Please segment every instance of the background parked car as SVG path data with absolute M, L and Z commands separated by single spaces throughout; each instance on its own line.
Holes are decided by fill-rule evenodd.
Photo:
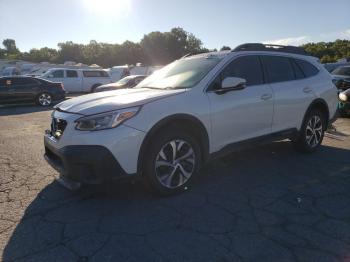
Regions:
M 348 62 L 338 62 L 334 63 L 328 63 L 324 64 L 324 66 L 328 72 L 332 72 L 333 71 L 339 67 L 344 66 L 350 66 L 350 63 Z
M 332 71 L 332 73 L 334 80 L 335 85 L 341 90 L 346 90 L 350 88 L 350 66 L 341 66 L 343 67 L 338 67 L 338 68 Z
M 15 67 L 8 67 L 4 69 L 3 68 L 2 75 L 3 76 L 11 76 L 20 75 L 20 74 L 19 70 Z
M 62 82 L 67 92 L 94 92 L 97 87 L 104 84 L 111 83 L 112 81 L 111 77 L 106 71 L 98 69 L 90 70 L 92 69 L 75 69 L 53 68 L 55 69 L 50 69 L 44 74 L 40 77 L 47 79 L 57 82 Z
M 97 87 L 95 91 L 98 92 L 114 90 L 125 88 L 132 88 L 134 87 L 147 77 L 148 76 L 142 75 L 131 75 L 133 76 L 128 76 L 118 81 L 118 82 L 105 85 L 104 85 Z
M 350 115 L 350 88 L 345 91 L 341 92 L 339 95 L 339 101 L 340 99 L 338 110 L 341 116 L 346 116 Z
M 125 77 L 130 75 L 129 67 L 126 65 L 124 66 L 115 66 L 109 69 L 109 71 L 108 71 L 111 77 L 113 82 L 116 82 Z
M 61 83 L 57 83 L 38 78 L 29 77 L 23 76 L 16 76 L 12 77 L 0 77 L 0 104 L 3 104 L 19 102 L 34 102 L 42 106 L 47 106 L 51 105 L 53 101 L 61 100 L 65 98 L 65 91 Z

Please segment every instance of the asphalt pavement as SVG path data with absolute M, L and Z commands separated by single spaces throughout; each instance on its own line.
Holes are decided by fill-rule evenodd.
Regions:
M 191 190 L 180 195 L 164 198 L 153 196 L 139 183 L 115 183 L 107 185 L 87 187 L 75 192 L 71 192 L 61 187 L 53 178 L 58 174 L 43 160 L 43 131 L 49 127 L 51 110 L 29 105 L 0 107 L 0 248 L 2 261 L 350 261 L 350 119 L 339 119 L 335 124 L 337 131 L 327 135 L 320 150 L 313 154 L 302 154 L 294 151 L 289 141 L 277 142 L 234 153 L 209 164 L 202 170 L 200 178 Z

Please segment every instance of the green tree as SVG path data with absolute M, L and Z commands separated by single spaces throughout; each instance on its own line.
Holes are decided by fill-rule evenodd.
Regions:
M 84 46 L 80 44 L 76 44 L 71 41 L 67 41 L 67 42 L 58 44 L 59 49 L 58 52 L 57 62 L 63 63 L 67 61 L 81 62 L 85 63 L 88 61 L 85 61 L 83 53 L 83 48 Z
M 226 46 L 225 45 L 219 50 L 223 51 L 230 50 L 232 49 L 228 46 Z
M 26 60 L 28 59 L 33 62 L 55 62 L 57 58 L 58 54 L 58 52 L 57 50 L 52 48 L 44 47 L 45 48 L 36 49 L 34 48 L 29 51 L 29 53 L 24 53 L 21 55 L 21 59 Z
M 191 33 L 188 33 L 187 35 L 186 52 L 187 53 L 195 54 L 204 52 L 208 49 L 203 49 L 202 46 L 203 44 L 201 40 L 196 37 Z
M 0 49 L 0 58 L 13 59 L 22 59 L 26 61 L 37 62 L 47 61 L 57 63 L 62 63 L 66 61 L 70 61 L 81 62 L 87 64 L 97 64 L 104 67 L 108 67 L 116 65 L 142 63 L 148 65 L 165 65 L 189 53 L 194 54 L 212 51 L 216 51 L 216 49 L 211 50 L 204 48 L 201 40 L 191 33 L 190 33 L 179 27 L 175 27 L 168 32 L 162 32 L 156 31 L 145 35 L 139 43 L 127 41 L 121 44 L 113 44 L 103 43 L 92 40 L 87 44 L 78 44 L 71 41 L 58 44 L 58 50 L 56 49 L 45 47 L 38 49 L 34 48 L 27 52 L 22 52 L 17 48 L 15 40 L 11 39 L 7 39 L 3 40 L 4 49 Z M 309 43 L 301 46 L 312 55 L 318 57 L 323 63 L 330 62 L 334 62 L 339 59 L 350 57 L 350 40 L 337 40 L 333 42 L 327 42 Z M 230 50 L 230 47 L 224 45 L 220 50 Z
M 6 57 L 8 59 L 17 59 L 20 54 L 20 52 L 16 45 L 15 40 L 11 39 L 4 39 L 2 43 L 5 48 L 4 57 Z
M 323 63 L 336 62 L 338 59 L 350 57 L 350 41 L 348 40 L 339 40 L 339 39 L 333 42 L 327 42 L 309 43 L 302 46 L 307 52 L 314 56 L 319 58 Z

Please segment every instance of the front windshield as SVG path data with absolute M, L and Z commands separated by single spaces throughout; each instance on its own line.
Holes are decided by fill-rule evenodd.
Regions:
M 350 76 L 350 67 L 340 67 L 338 68 L 333 71 L 332 72 L 333 75 L 343 75 Z
M 167 89 L 190 88 L 197 84 L 208 72 L 222 60 L 222 57 L 211 55 L 206 56 L 191 57 L 179 60 L 172 63 L 157 71 L 140 83 L 137 87 L 140 88 L 148 88 Z

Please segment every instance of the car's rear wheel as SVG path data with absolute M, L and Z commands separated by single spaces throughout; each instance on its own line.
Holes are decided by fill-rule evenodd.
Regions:
M 37 96 L 36 103 L 41 106 L 50 106 L 52 103 L 52 95 L 48 93 L 42 93 Z
M 298 137 L 298 138 L 294 143 L 296 147 L 299 151 L 310 153 L 315 151 L 322 143 L 324 137 L 324 133 L 326 129 L 326 123 L 325 114 L 318 110 L 311 110 L 306 116 Z
M 146 183 L 153 192 L 163 195 L 171 195 L 188 189 L 197 175 L 199 169 L 201 165 L 201 153 L 199 144 L 197 140 L 186 132 L 182 130 L 174 129 L 176 130 L 168 130 L 158 134 L 150 143 L 148 150 L 146 151 L 147 157 L 145 158 L 143 174 Z

